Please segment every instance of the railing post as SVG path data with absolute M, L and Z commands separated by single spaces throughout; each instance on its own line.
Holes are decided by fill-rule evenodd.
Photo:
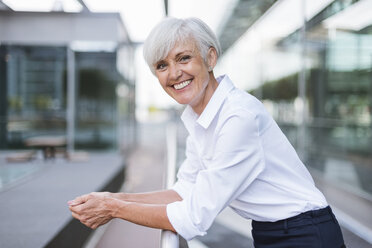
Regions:
M 75 147 L 74 148 L 75 140 L 75 122 L 76 100 L 76 75 L 75 54 L 70 44 L 67 49 L 67 117 L 67 152 L 73 152 Z
M 167 152 L 167 159 L 166 182 L 166 188 L 170 188 L 174 184 L 176 175 L 176 170 L 177 148 L 177 127 L 175 122 L 171 121 L 167 126 L 166 132 Z M 166 230 L 162 230 L 161 235 L 161 241 L 160 248 L 179 248 L 179 236 L 171 231 Z

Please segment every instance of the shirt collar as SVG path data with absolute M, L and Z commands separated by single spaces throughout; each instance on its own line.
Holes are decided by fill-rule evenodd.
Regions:
M 197 123 L 205 129 L 207 129 L 216 115 L 223 103 L 227 95 L 234 87 L 233 83 L 227 75 L 222 75 L 216 79 L 219 84 L 217 88 L 213 94 L 207 105 L 199 117 L 188 104 L 181 117 L 181 118 L 189 132 L 191 127 L 192 123 Z

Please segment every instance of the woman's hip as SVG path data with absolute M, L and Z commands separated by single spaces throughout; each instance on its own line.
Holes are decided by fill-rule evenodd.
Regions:
M 255 248 L 299 248 L 297 247 L 306 248 L 340 248 L 345 247 L 340 227 L 330 207 L 306 212 L 287 219 L 274 222 L 264 222 L 252 221 L 252 234 L 254 241 Z

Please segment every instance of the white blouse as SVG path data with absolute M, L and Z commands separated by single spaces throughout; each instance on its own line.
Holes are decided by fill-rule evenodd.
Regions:
M 195 113 L 190 106 L 187 106 L 181 118 L 189 133 L 186 146 L 186 159 L 180 167 L 177 177 L 177 181 L 173 188 L 184 200 L 167 204 L 167 215 L 172 225 L 179 234 L 187 240 L 199 235 L 204 235 L 216 217 L 225 207 L 229 206 L 241 216 L 258 221 L 275 221 L 291 217 L 306 211 L 322 208 L 328 205 L 323 195 L 315 186 L 311 176 L 294 149 L 273 119 L 264 108 L 262 103 L 253 96 L 241 90 L 235 88 L 228 76 L 222 76 L 216 79 L 220 83 L 200 117 Z

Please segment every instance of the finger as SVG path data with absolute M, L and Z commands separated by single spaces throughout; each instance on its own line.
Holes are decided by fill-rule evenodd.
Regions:
M 93 227 L 95 224 L 94 220 L 85 218 L 81 219 L 80 218 L 80 222 L 88 227 L 92 229 L 94 229 Z
M 68 205 L 71 206 L 75 206 L 83 203 L 87 201 L 87 199 L 88 195 L 83 195 L 81 196 L 74 199 L 75 200 L 68 201 Z
M 97 216 L 85 216 L 85 218 L 83 218 L 80 220 L 81 222 L 82 223 L 88 227 L 92 229 L 95 229 L 104 224 L 101 219 L 97 218 Z M 107 222 L 106 220 L 105 222 Z
M 89 194 L 85 194 L 85 195 L 80 196 L 76 198 L 73 200 L 68 201 L 68 205 L 71 206 L 75 206 L 81 204 L 85 202 L 89 199 Z
M 73 212 L 71 213 L 73 218 L 80 220 L 80 215 L 76 214 L 78 213 Z
M 81 214 L 84 210 L 84 206 L 86 205 L 82 204 L 78 204 L 80 205 L 70 205 L 69 207 L 70 211 L 75 213 L 77 214 Z
M 89 223 L 89 227 L 92 229 L 96 229 L 100 226 L 104 224 L 105 223 L 102 223 L 98 221 L 94 221 Z
M 69 210 L 73 213 L 77 213 L 77 209 L 76 206 L 69 206 Z

